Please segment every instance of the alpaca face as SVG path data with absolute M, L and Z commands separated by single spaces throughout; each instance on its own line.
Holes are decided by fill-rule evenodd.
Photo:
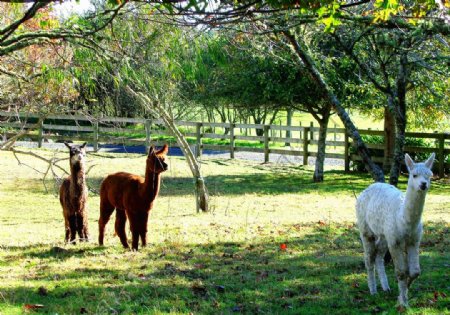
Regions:
M 85 162 L 86 152 L 86 143 L 82 144 L 81 146 L 77 145 L 69 145 L 69 144 L 65 142 L 65 145 L 69 148 L 70 158 L 70 165 L 74 165 L 78 163 L 83 163 Z
M 165 158 L 168 151 L 168 146 L 164 144 L 164 147 L 160 150 L 156 152 L 155 151 L 153 147 L 150 148 L 149 154 L 147 158 L 147 168 L 151 171 L 155 173 L 161 173 L 167 170 L 169 165 L 165 162 Z
M 412 187 L 416 191 L 420 191 L 425 192 L 429 189 L 430 185 L 430 179 L 433 174 L 431 170 L 435 155 L 434 152 L 428 159 L 428 160 L 422 163 L 416 163 L 410 158 L 408 154 L 405 154 L 405 162 L 408 168 L 409 172 L 409 176 L 408 185 Z

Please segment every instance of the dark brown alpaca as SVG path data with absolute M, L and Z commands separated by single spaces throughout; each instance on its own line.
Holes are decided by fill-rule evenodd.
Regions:
M 109 220 L 112 213 L 116 209 L 115 232 L 119 237 L 123 246 L 129 249 L 125 229 L 127 217 L 130 222 L 130 229 L 132 233 L 132 248 L 138 251 L 139 236 L 141 239 L 142 246 L 146 246 L 147 223 L 149 212 L 153 208 L 153 203 L 159 192 L 161 173 L 167 170 L 168 166 L 165 162 L 165 157 L 168 151 L 168 146 L 164 145 L 162 149 L 157 152 L 151 147 L 147 158 L 146 165 L 145 178 L 125 172 L 119 172 L 107 176 L 101 184 L 100 195 L 99 241 L 99 244 L 103 246 L 105 226 Z
M 87 211 L 86 205 L 88 193 L 85 177 L 85 167 L 86 143 L 82 144 L 81 146 L 71 145 L 65 142 L 65 145 L 70 149 L 70 168 L 71 172 L 69 177 L 64 180 L 60 188 L 60 202 L 62 206 L 65 223 L 65 241 L 68 242 L 75 243 L 76 234 L 77 232 L 81 241 L 87 241 L 89 237 Z

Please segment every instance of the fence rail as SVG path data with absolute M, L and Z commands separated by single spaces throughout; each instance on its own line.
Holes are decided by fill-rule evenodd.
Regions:
M 161 120 L 153 119 L 114 117 L 89 117 L 77 115 L 49 115 L 44 117 L 34 114 L 7 112 L 0 111 L 0 127 L 5 138 L 15 134 L 20 130 L 28 130 L 27 137 L 38 142 L 40 147 L 43 141 L 51 139 L 55 141 L 72 140 L 93 142 L 94 150 L 98 150 L 99 143 L 134 145 L 145 145 L 148 149 L 151 143 L 159 140 L 168 139 L 169 135 Z M 315 157 L 317 149 L 319 128 L 312 123 L 308 126 L 295 126 L 204 122 L 179 121 L 175 123 L 194 146 L 197 156 L 201 156 L 202 150 L 207 149 L 229 152 L 231 158 L 235 158 L 235 152 L 258 152 L 264 154 L 264 162 L 268 162 L 270 154 L 280 154 L 284 155 L 302 157 L 302 162 L 305 166 L 309 157 Z M 450 169 L 450 163 L 446 163 L 446 158 L 450 153 L 450 133 L 429 133 L 407 132 L 406 137 L 421 139 L 425 139 L 430 147 L 406 146 L 405 151 L 411 153 L 436 153 L 438 175 L 443 178 L 446 170 Z M 328 128 L 326 158 L 344 159 L 345 169 L 349 171 L 351 161 L 361 161 L 358 155 L 352 154 L 350 148 L 351 142 L 344 128 Z M 383 137 L 385 132 L 376 130 L 359 130 L 360 134 Z M 385 152 L 385 144 L 369 144 L 368 148 Z M 384 157 L 374 156 L 373 160 L 378 163 L 386 162 Z

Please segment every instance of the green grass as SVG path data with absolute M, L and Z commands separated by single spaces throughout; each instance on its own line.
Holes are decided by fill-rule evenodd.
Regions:
M 211 213 L 196 215 L 192 179 L 183 158 L 169 157 L 170 170 L 163 174 L 162 187 L 149 221 L 149 246 L 137 252 L 122 250 L 118 238 L 113 235 L 113 222 L 108 223 L 105 247 L 96 246 L 99 197 L 93 192 L 89 198 L 89 222 L 93 243 L 64 245 L 62 212 L 50 178 L 45 183 L 50 190 L 46 194 L 42 181 L 42 175 L 24 166 L 18 166 L 12 154 L 0 150 L 0 314 L 21 314 L 27 311 L 26 305 L 42 304 L 43 308 L 29 312 L 41 314 L 75 314 L 85 312 L 92 314 L 230 314 L 235 313 L 258 314 L 396 314 L 396 289 L 392 265 L 386 267 L 393 293 L 369 296 L 362 256 L 362 249 L 354 223 L 354 195 L 362 191 L 371 181 L 367 175 L 345 174 L 339 169 L 327 169 L 325 183 L 311 183 L 312 168 L 290 165 L 261 164 L 243 161 L 202 159 L 202 169 L 211 194 Z M 449 268 L 450 255 L 448 251 L 450 235 L 448 216 L 450 185 L 447 180 L 433 181 L 424 212 L 425 231 L 421 248 L 422 274 L 412 287 L 408 314 L 444 314 L 450 311 Z M 143 174 L 146 157 L 135 155 L 89 154 L 89 165 L 96 165 L 88 175 L 90 189 L 96 191 L 104 175 L 120 170 Z M 32 158 L 23 156 L 21 160 L 39 170 L 45 170 L 45 166 Z M 49 158 L 54 152 L 35 150 Z M 405 178 L 401 178 L 401 189 L 405 188 Z M 286 244 L 286 250 L 280 250 L 280 244 Z M 67 170 L 68 160 L 61 163 Z M 66 157 L 66 151 L 55 155 Z

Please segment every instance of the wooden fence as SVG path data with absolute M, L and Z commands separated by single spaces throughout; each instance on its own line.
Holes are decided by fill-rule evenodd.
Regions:
M 0 111 L 0 124 L 4 138 L 15 134 L 20 130 L 28 130 L 27 138 L 37 141 L 40 147 L 43 141 L 51 139 L 55 141 L 70 140 L 91 142 L 96 152 L 100 143 L 131 145 L 144 145 L 148 148 L 151 143 L 162 144 L 163 140 L 170 136 L 160 120 L 137 118 L 105 117 L 96 118 L 84 116 L 70 115 L 49 115 L 42 119 L 36 115 Z M 318 143 L 317 138 L 319 128 L 312 123 L 308 126 L 293 126 L 250 124 L 177 121 L 177 125 L 193 146 L 197 156 L 201 156 L 203 149 L 223 151 L 229 152 L 231 158 L 235 158 L 235 152 L 256 152 L 263 153 L 264 162 L 269 162 L 269 154 L 277 154 L 301 157 L 303 165 L 307 165 L 308 157 L 315 157 Z M 450 133 L 425 133 L 411 132 L 406 134 L 407 137 L 425 139 L 429 147 L 411 146 L 404 147 L 406 152 L 414 153 L 423 152 L 427 153 L 436 152 L 438 175 L 443 178 L 450 165 L 444 161 L 450 153 Z M 359 156 L 352 154 L 350 148 L 351 142 L 344 128 L 328 128 L 326 158 L 344 159 L 345 170 L 350 170 L 350 162 L 360 160 Z M 359 130 L 361 135 L 384 136 L 384 131 L 368 130 Z M 368 148 L 384 151 L 384 144 L 367 144 Z M 373 160 L 378 163 L 384 163 L 384 157 L 373 156 Z

